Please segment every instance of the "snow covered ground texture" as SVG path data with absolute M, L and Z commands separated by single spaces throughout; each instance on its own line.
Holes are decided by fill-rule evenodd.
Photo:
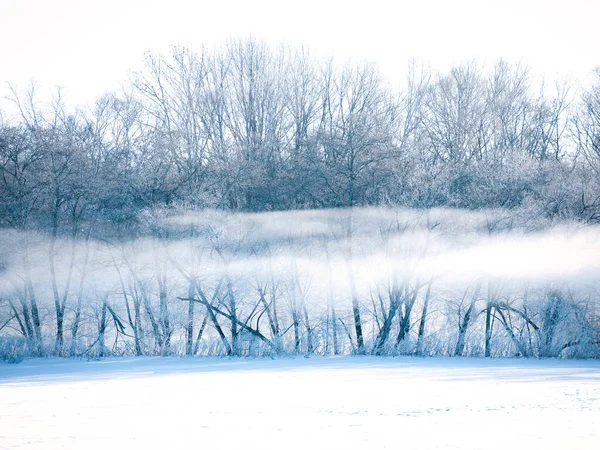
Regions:
M 128 358 L 82 361 L 51 359 L 27 360 L 19 364 L 0 363 L 0 449 L 280 449 L 490 449 L 600 449 L 600 361 L 441 358 L 301 357 L 276 359 Z

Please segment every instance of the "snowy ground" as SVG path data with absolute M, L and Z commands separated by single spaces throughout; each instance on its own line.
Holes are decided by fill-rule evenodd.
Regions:
M 128 358 L 86 362 L 53 359 L 25 361 L 17 365 L 0 363 L 0 449 L 211 449 L 412 449 L 600 449 L 600 361 L 560 361 L 417 358 L 299 357 L 295 359 L 251 360 L 166 358 Z

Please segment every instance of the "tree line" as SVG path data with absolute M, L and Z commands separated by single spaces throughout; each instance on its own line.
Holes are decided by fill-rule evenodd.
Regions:
M 2 234 L 5 268 L 0 281 L 0 355 L 8 359 L 26 355 L 100 356 L 113 355 L 274 355 L 288 353 L 321 354 L 533 356 L 540 357 L 596 357 L 600 348 L 600 327 L 597 290 L 600 243 L 597 227 L 582 227 L 576 223 L 558 226 L 535 221 L 523 211 L 518 215 L 506 210 L 410 209 L 387 207 L 295 211 L 252 214 L 208 210 L 180 213 L 156 209 L 146 220 L 151 231 L 146 236 L 124 240 L 55 238 L 52 234 L 14 231 Z
M 378 206 L 506 211 L 517 230 L 540 230 L 569 220 L 590 226 L 600 220 L 600 70 L 591 86 L 585 89 L 563 84 L 552 90 L 537 85 L 525 67 L 501 61 L 489 69 L 470 62 L 440 74 L 412 65 L 403 89 L 392 87 L 372 64 L 337 64 L 332 60 L 317 60 L 307 50 L 270 46 L 256 39 L 239 39 L 215 50 L 175 47 L 168 55 L 146 54 L 144 66 L 119 93 L 105 94 L 86 110 L 67 111 L 58 89 L 53 102 L 39 103 L 34 87 L 10 95 L 19 117 L 0 121 L 0 224 L 6 249 L 1 259 L 0 329 L 22 354 L 106 354 L 105 335 L 127 342 L 113 351 L 135 353 L 240 354 L 237 335 L 261 351 L 354 352 L 426 352 L 446 354 L 494 354 L 557 355 L 594 342 L 595 294 L 559 287 L 533 289 L 541 299 L 537 308 L 496 299 L 493 288 L 475 283 L 460 301 L 439 302 L 434 311 L 455 305 L 460 317 L 457 335 L 446 326 L 435 345 L 426 346 L 426 320 L 417 326 L 415 304 L 426 318 L 439 295 L 430 280 L 399 281 L 379 297 L 350 281 L 345 287 L 350 308 L 317 313 L 303 306 L 303 276 L 254 286 L 255 294 L 236 295 L 236 285 L 248 277 L 219 271 L 205 290 L 186 262 L 158 251 L 184 239 L 199 240 L 224 267 L 235 263 L 237 252 L 218 246 L 224 231 L 217 226 L 183 231 L 164 225 L 164 216 L 177 217 L 187 211 L 259 212 Z M 357 249 L 353 243 L 352 215 L 342 220 L 344 232 L 332 245 L 332 268 L 336 253 L 352 281 L 356 274 Z M 145 240 L 157 250 L 155 261 L 136 269 L 125 249 Z M 259 257 L 281 246 L 254 242 L 248 227 L 240 225 L 238 247 Z M 484 345 L 472 347 L 467 338 L 471 322 L 485 315 Z M 565 316 L 580 330 L 558 344 L 554 332 Z M 91 274 L 118 274 L 112 286 L 95 289 Z M 500 323 L 506 340 L 502 351 L 492 348 L 493 323 Z M 279 322 L 273 305 L 280 296 L 285 299 L 285 320 Z M 322 299 L 328 306 L 338 294 L 324 284 Z M 187 321 L 170 316 L 187 307 Z M 170 345 L 185 335 L 185 349 Z M 119 286 L 121 301 L 116 303 L 114 287 Z M 478 307 L 487 298 L 484 314 Z

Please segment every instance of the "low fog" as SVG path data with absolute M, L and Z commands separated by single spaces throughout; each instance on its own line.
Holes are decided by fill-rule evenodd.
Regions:
M 2 254 L 0 262 L 0 317 L 2 353 L 6 357 L 40 354 L 95 356 L 130 354 L 269 355 L 284 353 L 341 354 L 345 353 L 521 356 L 589 356 L 597 353 L 598 287 L 600 268 L 600 228 L 576 223 L 543 224 L 504 210 L 469 211 L 453 209 L 414 210 L 382 207 L 257 213 L 233 213 L 211 210 L 176 213 L 164 209 L 145 214 L 146 232 L 137 239 L 63 239 L 33 232 L 1 231 Z

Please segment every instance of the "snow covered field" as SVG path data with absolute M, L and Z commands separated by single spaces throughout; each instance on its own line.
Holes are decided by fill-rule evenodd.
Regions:
M 435 358 L 301 357 L 293 359 L 122 358 L 88 362 L 53 359 L 28 360 L 16 365 L 0 363 L 0 449 L 7 449 L 253 449 L 447 449 L 600 449 L 600 361 Z

